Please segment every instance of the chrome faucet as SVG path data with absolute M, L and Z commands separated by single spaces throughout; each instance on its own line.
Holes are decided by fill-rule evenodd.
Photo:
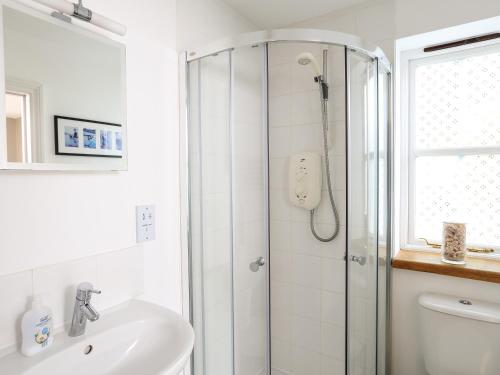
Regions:
M 69 336 L 76 337 L 84 334 L 85 332 L 87 320 L 93 322 L 99 319 L 99 314 L 90 303 L 92 294 L 101 294 L 101 291 L 93 289 L 93 285 L 88 282 L 78 284 L 71 326 L 69 332 Z

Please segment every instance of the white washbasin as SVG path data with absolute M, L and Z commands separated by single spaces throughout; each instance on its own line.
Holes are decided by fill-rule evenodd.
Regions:
M 11 375 L 111 375 L 178 375 L 184 367 L 193 349 L 194 335 L 192 328 L 181 316 L 168 309 L 142 301 L 134 300 L 103 313 L 99 320 L 92 323 L 88 322 L 86 335 L 75 338 L 69 337 L 65 331 L 54 336 L 54 344 L 45 351 L 36 356 L 28 358 L 16 352 L 0 357 L 0 374 Z M 84 354 L 91 349 L 90 353 Z

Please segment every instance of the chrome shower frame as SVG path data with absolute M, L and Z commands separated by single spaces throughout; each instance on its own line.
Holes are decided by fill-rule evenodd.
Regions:
M 180 210 L 182 285 L 182 302 L 183 316 L 193 322 L 192 310 L 191 265 L 191 240 L 190 209 L 191 193 L 189 181 L 189 149 L 188 145 L 189 93 L 188 63 L 209 56 L 243 47 L 265 45 L 275 42 L 293 42 L 316 43 L 344 47 L 346 51 L 354 51 L 365 55 L 377 61 L 377 66 L 392 75 L 392 68 L 390 62 L 380 48 L 371 44 L 356 36 L 335 31 L 308 29 L 279 29 L 247 33 L 223 39 L 195 49 L 184 51 L 179 54 L 179 142 L 179 182 L 181 203 Z M 390 259 L 388 259 L 387 273 L 386 310 L 390 314 Z M 268 289 L 267 320 L 268 334 L 270 334 L 270 305 L 269 264 L 266 264 Z M 390 322 L 387 321 L 386 358 L 390 359 Z M 187 368 L 186 373 L 193 374 L 193 355 L 190 364 Z M 270 374 L 270 354 L 268 353 L 267 366 L 266 375 Z M 386 374 L 390 374 L 390 361 L 386 361 L 387 366 Z M 392 183 L 389 179 L 389 194 L 392 194 L 393 188 Z M 265 125 L 268 129 L 268 114 L 264 118 Z M 267 64 L 265 68 L 265 75 L 267 78 Z M 268 342 L 268 350 L 270 353 L 270 342 Z M 263 99 L 267 102 L 267 93 Z M 350 126 L 347 118 L 346 127 Z M 266 189 L 270 188 L 267 180 Z M 265 205 L 269 207 L 268 200 Z M 348 350 L 346 346 L 346 359 Z M 389 248 L 388 258 L 391 252 Z M 346 375 L 348 370 L 346 365 Z

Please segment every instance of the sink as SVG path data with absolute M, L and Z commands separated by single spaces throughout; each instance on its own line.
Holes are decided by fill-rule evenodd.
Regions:
M 133 300 L 127 303 L 103 312 L 100 319 L 93 323 L 88 323 L 86 335 L 74 338 L 69 337 L 65 331 L 55 335 L 53 345 L 35 357 L 26 357 L 18 352 L 10 353 L 0 358 L 0 374 L 18 375 L 89 375 L 178 375 L 184 367 L 193 349 L 194 335 L 192 328 L 181 316 L 170 310 L 147 302 Z

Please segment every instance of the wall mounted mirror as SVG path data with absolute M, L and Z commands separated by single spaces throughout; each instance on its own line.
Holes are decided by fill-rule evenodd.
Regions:
M 0 122 L 0 165 L 2 169 L 94 170 L 127 170 L 126 98 L 125 65 L 125 46 L 118 42 L 37 11 L 5 1 L 1 1 L 2 40 L 4 89 L 4 114 Z

